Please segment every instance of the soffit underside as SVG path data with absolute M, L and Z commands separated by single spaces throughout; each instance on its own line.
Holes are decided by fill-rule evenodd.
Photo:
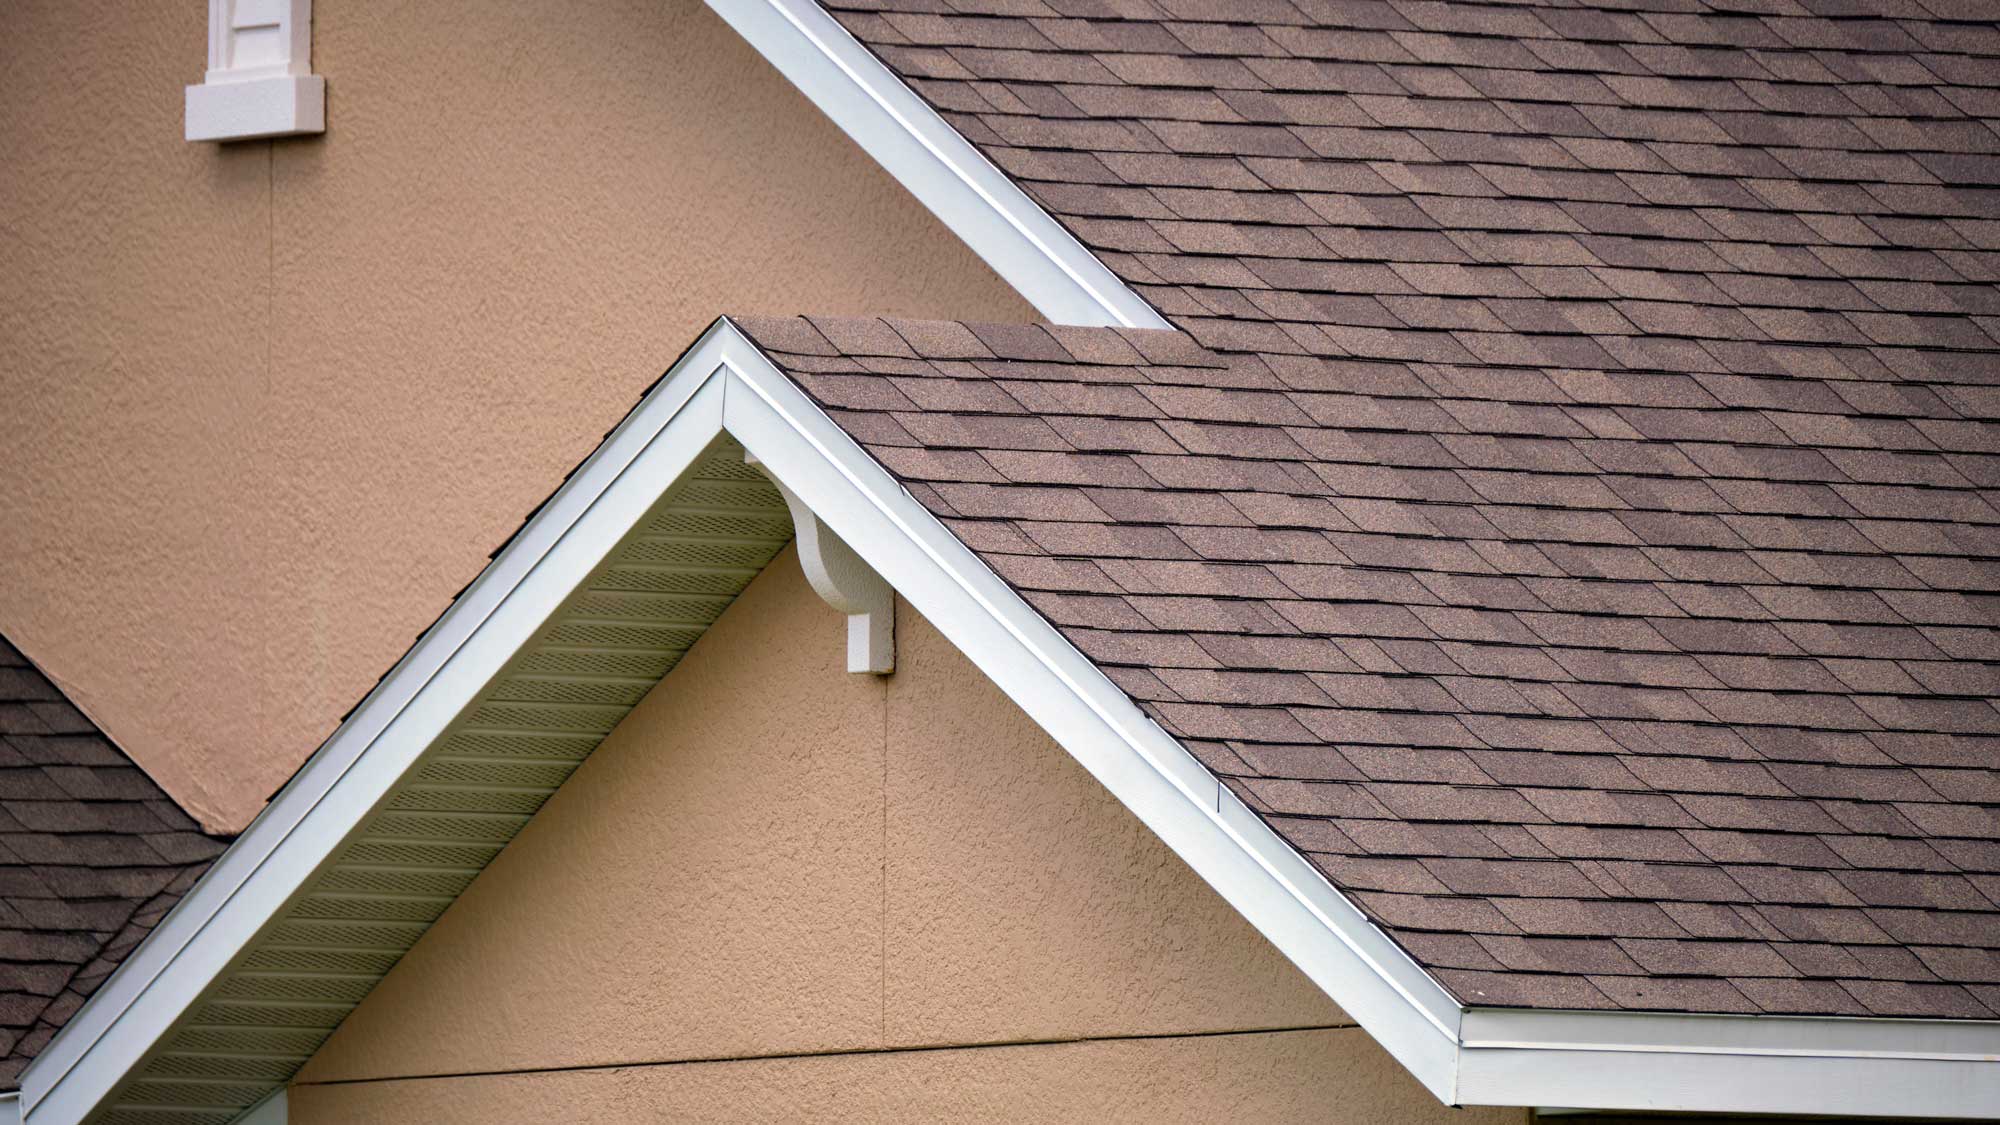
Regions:
M 745 462 L 742 447 L 724 436 L 665 494 L 634 531 L 552 616 L 538 634 L 423 753 L 414 769 L 359 826 L 332 861 L 260 936 L 98 1117 L 106 1125 L 222 1125 L 289 1078 L 572 773 L 677 662 L 792 537 L 791 519 L 779 491 Z

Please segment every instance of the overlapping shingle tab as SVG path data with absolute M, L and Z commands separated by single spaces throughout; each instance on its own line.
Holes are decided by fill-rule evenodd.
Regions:
M 226 842 L 209 837 L 8 642 L 0 638 L 0 1089 L 13 1089 L 28 1063 L 190 887 Z
M 1339 0 L 835 0 L 835 17 L 1185 334 L 765 322 L 753 334 L 921 498 L 1465 1002 L 1502 1005 L 1993 1018 L 2000 1008 L 2000 301 L 2000 30 L 1987 6 L 1946 0 L 1644 0 L 1599 4 Z
M 1652 404 L 1604 391 L 1610 374 L 1483 370 L 1211 351 L 1179 332 L 796 319 L 737 323 L 929 508 L 1466 1003 L 1493 1005 L 1989 1018 L 2000 1015 L 2000 635 L 1995 497 L 1958 470 L 1991 468 L 1988 456 L 1813 447 L 1785 436 L 1800 416 L 1774 405 Z M 1791 375 L 1754 380 L 1774 392 L 1832 396 L 1834 382 Z M 1955 421 L 1989 449 L 2000 430 L 1988 416 Z M 1825 428 L 1866 423 L 1850 408 L 1817 416 Z
M 1851 423 L 1812 440 L 1844 446 L 1965 449 L 1956 408 L 1982 395 L 2000 321 L 2000 29 L 1990 5 L 1939 0 L 1639 0 L 1599 5 L 1390 0 L 839 0 L 828 6 L 844 25 L 1173 322 L 1215 348 L 1445 364 L 1684 375 L 1681 379 L 1608 378 L 1603 392 L 1656 406 L 1769 405 L 1811 415 L 1886 414 L 1898 424 Z M 1786 391 L 1730 378 L 1783 374 L 1831 381 Z M 1923 382 L 1885 393 L 1881 380 Z

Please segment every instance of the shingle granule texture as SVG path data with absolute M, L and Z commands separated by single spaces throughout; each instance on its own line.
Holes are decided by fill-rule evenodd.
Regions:
M 1820 446 L 1789 436 L 1801 416 L 1772 404 L 1723 405 L 1700 391 L 1738 376 L 1673 376 L 1690 401 L 1661 407 L 1606 390 L 1624 376 L 1209 351 L 1183 333 L 790 318 L 736 322 L 914 495 L 1464 1002 L 1549 1007 L 1993 1018 L 2000 995 L 2000 638 L 1991 456 L 1922 448 Z M 1740 381 L 1839 400 L 1835 382 L 1794 375 Z M 1976 412 L 1953 415 L 1969 447 L 1991 448 L 2000 428 Z M 1867 424 L 1851 406 L 1815 416 L 1828 429 Z M 1855 384 L 1904 393 L 1953 387 L 1901 381 Z
M 28 1063 L 190 887 L 227 842 L 209 837 L 9 643 L 0 638 L 0 1089 L 14 1089 Z
M 1502 1005 L 1987 1018 L 2000 1015 L 2000 496 L 2000 33 L 1991 5 L 1960 0 L 1634 0 L 1606 6 L 1419 0 L 838 0 L 834 16 L 1183 334 L 970 329 L 978 351 L 940 326 L 761 328 L 760 340 L 931 508 L 1465 1002 Z
M 1653 409 L 1620 432 L 1654 438 L 1692 409 L 1764 408 L 1800 415 L 1791 439 L 1842 448 L 1977 452 L 1962 418 L 1989 406 L 2000 311 L 2000 20 L 1977 0 L 1789 0 L 1709 6 L 1694 0 L 1636 0 L 1602 7 L 1427 0 L 883 0 L 878 4 L 838 0 L 835 17 L 1175 325 L 1216 349 L 1422 363 L 1477 381 L 1496 368 L 1544 373 L 1510 381 L 1505 399 L 1526 404 L 1560 396 Z M 1884 466 L 1874 472 L 1893 488 L 1908 472 Z

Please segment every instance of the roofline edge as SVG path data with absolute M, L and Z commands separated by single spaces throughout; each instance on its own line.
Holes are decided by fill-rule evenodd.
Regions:
M 1978 1118 L 2000 1103 L 2000 1022 L 1465 1008 L 987 566 L 726 318 L 711 327 L 416 645 L 23 1075 L 22 1107 L 27 1125 L 75 1125 L 111 1098 L 328 861 L 377 801 L 584 575 L 620 543 L 628 528 L 724 432 L 754 454 L 984 673 L 1428 1089 L 1448 1104 Z
M 1067 325 L 1167 329 L 1174 327 L 1111 270 L 813 0 L 706 0 L 708 6 L 1050 322 Z
M 1171 849 L 1392 1054 L 1441 1101 L 1451 1102 L 1460 1005 L 1398 946 L 1247 807 L 966 546 L 731 325 L 742 349 L 726 348 L 735 378 L 724 398 L 725 427 L 792 488 L 902 596 Z
M 250 945 L 335 857 L 342 843 L 428 744 L 559 602 L 581 554 L 586 572 L 616 542 L 601 542 L 620 518 L 636 519 L 640 513 L 599 505 L 629 473 L 651 473 L 675 481 L 697 458 L 706 444 L 661 440 L 671 430 L 720 432 L 722 388 L 711 376 L 718 321 L 677 361 L 675 372 L 711 359 L 702 379 L 663 378 L 538 510 L 349 715 L 190 890 L 67 1023 L 21 1075 L 23 1119 L 36 1125 L 81 1122 L 117 1090 Z M 495 642 L 495 633 L 518 643 Z
M 1988 1118 L 2000 1101 L 2000 1021 L 1508 1009 L 1463 1006 L 1293 848 L 1274 832 L 924 507 L 747 340 L 726 324 L 747 353 L 725 346 L 738 378 L 725 397 L 725 428 L 798 489 L 817 513 L 1047 732 L 1440 1100 L 1453 1105 L 1572 1105 L 1604 1110 L 1779 1112 L 1900 1117 Z M 783 429 L 807 439 L 820 457 L 788 463 L 759 444 L 761 431 Z M 943 575 L 979 608 L 954 607 L 945 593 L 923 590 Z
M 2000 1021 L 1865 1017 L 1480 1008 L 1464 1011 L 1459 1056 L 1459 1090 L 1467 1104 L 1558 1106 L 1594 1112 L 1608 1110 L 1752 1113 L 1991 1120 L 2000 1104 Z

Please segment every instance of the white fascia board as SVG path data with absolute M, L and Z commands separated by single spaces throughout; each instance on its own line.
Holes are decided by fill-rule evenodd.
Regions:
M 1561 1105 L 1597 1108 L 1979 1117 L 2000 1116 L 2000 1023 L 1464 1009 L 1037 613 L 726 321 L 711 329 L 487 569 L 28 1069 L 23 1089 L 29 1125 L 75 1125 L 105 1101 L 330 859 L 421 753 L 722 432 L 734 437 L 1088 770 L 1440 1099 L 1448 1104 Z
M 725 426 L 999 687 L 1441 1100 L 1454 1105 L 1574 1105 L 1598 1108 L 1950 1117 L 2000 1117 L 2000 1023 L 1464 1009 L 1364 915 L 1080 653 L 748 342 L 731 340 L 722 352 L 733 373 L 724 405 Z
M 1355 1019 L 1380 1040 L 1441 1100 L 1450 1100 L 1458 1005 L 1220 783 L 1210 771 L 1147 717 L 1095 665 L 1060 635 L 748 342 L 738 338 L 723 352 L 734 376 L 724 401 L 728 430 L 988 677 Z
M 37 1125 L 71 1125 L 82 1120 L 130 1076 L 171 1027 L 311 882 L 351 833 L 444 728 L 606 556 L 654 501 L 705 449 L 693 435 L 721 430 L 721 384 L 686 379 L 665 381 L 614 431 L 361 704 L 190 892 L 68 1023 L 23 1075 L 24 1117 Z M 683 359 L 699 363 L 702 344 Z
M 1977 1021 L 1472 1008 L 1463 1014 L 1458 1087 L 1466 1104 L 1551 1105 L 1609 1110 L 1993 1119 L 2000 1116 L 2000 1022 Z
M 708 0 L 709 6 L 1004 279 L 1050 321 L 1056 324 L 1171 329 L 1171 325 L 973 146 L 813 0 Z
M 19 1091 L 9 1091 L 0 1094 L 0 1125 L 19 1125 L 22 1119 Z

